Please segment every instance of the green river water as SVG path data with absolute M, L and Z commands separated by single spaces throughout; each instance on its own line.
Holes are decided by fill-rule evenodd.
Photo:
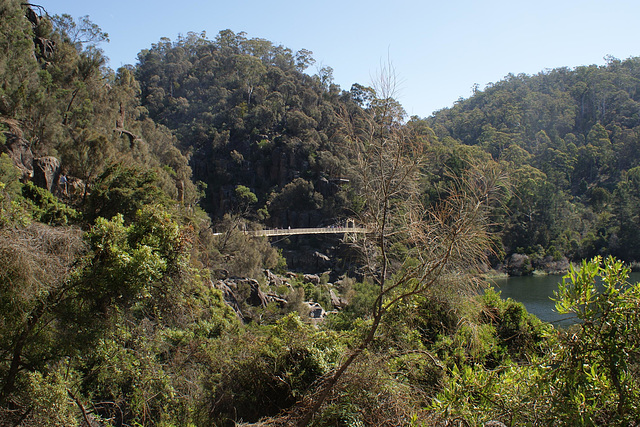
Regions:
M 551 299 L 554 291 L 558 289 L 558 285 L 562 280 L 562 276 L 556 275 L 545 275 L 543 276 L 531 276 L 500 278 L 491 280 L 492 286 L 497 290 L 501 291 L 501 295 L 503 299 L 511 298 L 516 301 L 523 303 L 528 312 L 532 313 L 542 320 L 548 322 L 553 322 L 556 326 L 573 324 L 576 320 L 569 315 L 562 315 L 556 312 L 554 303 Z
M 511 298 L 516 301 L 523 303 L 527 311 L 535 315 L 543 321 L 550 322 L 557 326 L 566 326 L 575 323 L 576 319 L 570 315 L 560 314 L 555 311 L 555 303 L 551 299 L 553 292 L 558 289 L 558 285 L 562 280 L 562 276 L 558 275 L 541 275 L 539 276 L 511 277 L 507 278 L 491 279 L 492 286 L 497 290 L 501 291 L 501 295 L 503 299 Z M 640 272 L 632 273 L 629 281 L 634 283 L 640 281 Z

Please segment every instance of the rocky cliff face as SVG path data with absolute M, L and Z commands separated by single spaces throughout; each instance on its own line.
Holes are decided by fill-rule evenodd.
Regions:
M 570 265 L 569 261 L 566 257 L 562 257 L 559 259 L 555 259 L 551 256 L 547 256 L 541 259 L 540 258 L 536 259 L 524 254 L 514 253 L 506 259 L 504 264 L 499 268 L 510 276 L 526 276 L 534 274 L 534 271 L 540 271 L 549 274 L 563 274 L 567 272 Z

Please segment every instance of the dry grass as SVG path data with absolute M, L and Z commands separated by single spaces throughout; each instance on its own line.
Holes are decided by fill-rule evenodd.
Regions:
M 24 228 L 7 228 L 0 230 L 0 282 L 5 289 L 20 286 L 19 294 L 24 297 L 38 295 L 62 280 L 67 276 L 78 257 L 85 249 L 81 230 L 73 227 L 51 227 L 36 222 Z

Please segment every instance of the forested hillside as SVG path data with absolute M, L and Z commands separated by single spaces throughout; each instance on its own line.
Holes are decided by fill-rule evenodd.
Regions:
M 530 253 L 565 254 L 574 260 L 591 257 L 597 254 L 612 254 L 630 262 L 640 259 L 638 240 L 640 234 L 638 186 L 640 171 L 640 58 L 630 58 L 623 61 L 609 57 L 605 66 L 586 66 L 549 70 L 534 76 L 511 75 L 447 109 L 442 110 L 425 120 L 440 139 L 451 138 L 464 144 L 480 148 L 511 167 L 516 196 L 508 204 L 511 213 L 502 230 L 506 252 L 524 251 Z
M 578 260 L 608 253 L 632 262 L 640 257 L 635 241 L 640 237 L 635 186 L 638 179 L 638 82 L 639 64 L 637 58 L 621 61 L 611 57 L 606 65 L 550 70 L 535 76 L 509 76 L 427 119 L 411 118 L 407 124 L 423 142 L 433 161 L 425 171 L 431 178 L 423 190 L 434 199 L 434 188 L 444 175 L 473 159 L 491 158 L 509 169 L 515 190 L 497 230 L 502 239 L 501 257 L 521 252 L 529 256 L 535 268 L 546 258 Z M 356 84 L 347 92 L 332 84 L 330 67 L 311 77 L 302 71 L 314 62 L 309 51 L 294 52 L 261 39 L 250 39 L 226 29 L 211 42 L 202 34 L 191 33 L 175 42 L 165 40 L 140 53 L 136 74 L 142 89 L 142 103 L 149 111 L 150 117 L 175 131 L 183 151 L 190 154 L 195 179 L 207 184 L 205 208 L 216 218 L 245 206 L 235 193 L 238 184 L 250 188 L 258 197 L 252 207 L 253 217 L 271 226 L 313 226 L 353 213 L 357 208 L 345 187 L 338 188 L 333 184 L 339 178 L 348 178 L 351 160 L 346 157 L 344 147 L 347 132 L 340 119 L 376 104 L 374 89 Z
M 316 226 L 344 215 L 345 201 L 336 196 L 338 189 L 332 180 L 344 177 L 348 163 L 338 146 L 344 136 L 337 122 L 337 113 L 353 101 L 332 82 L 331 71 L 328 67 L 313 77 L 302 72 L 315 62 L 308 51 L 295 52 L 262 39 L 248 39 L 243 35 L 226 30 L 219 33 L 212 42 L 203 34 L 191 33 L 175 42 L 165 40 L 140 53 L 136 74 L 142 89 L 141 100 L 152 118 L 173 130 L 183 151 L 190 154 L 195 179 L 207 183 L 205 207 L 215 218 L 240 208 L 241 202 L 234 192 L 238 185 L 245 186 L 257 195 L 258 202 L 252 210 L 260 209 L 261 219 L 271 226 Z
M 219 426 L 247 425 L 484 425 L 489 421 L 513 425 L 636 425 L 639 418 L 640 286 L 627 283 L 629 270 L 613 258 L 596 257 L 568 275 L 556 293 L 557 309 L 579 321 L 569 330 L 556 329 L 527 313 L 522 305 L 491 290 L 478 293 L 490 264 L 523 275 L 537 268 L 568 268 L 568 261 L 609 253 L 636 262 L 640 176 L 638 161 L 637 59 L 611 60 L 606 66 L 548 71 L 536 76 L 511 76 L 428 118 L 408 117 L 396 99 L 392 67 L 385 68 L 371 85 L 355 84 L 347 91 L 333 84 L 330 66 L 311 73 L 312 55 L 224 29 L 211 40 L 203 33 L 189 33 L 175 41 L 164 39 L 139 53 L 139 63 L 112 71 L 101 48 L 110 36 L 87 17 L 51 16 L 40 6 L 9 0 L 0 3 L 0 426 Z M 328 227 L 353 217 L 368 233 L 337 238 L 288 238 L 276 243 L 244 231 L 264 227 Z M 284 253 L 301 257 L 308 250 L 312 262 L 287 265 Z

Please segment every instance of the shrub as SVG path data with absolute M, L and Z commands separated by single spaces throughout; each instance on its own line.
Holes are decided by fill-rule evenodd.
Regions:
M 499 344 L 510 357 L 516 360 L 525 360 L 534 354 L 542 355 L 544 339 L 551 327 L 546 325 L 535 316 L 527 312 L 523 304 L 510 299 L 504 300 L 500 299 L 500 293 L 490 288 L 480 298 L 482 305 L 481 322 L 495 326 Z
M 22 189 L 22 193 L 25 198 L 31 202 L 31 206 L 30 210 L 34 219 L 40 222 L 51 225 L 66 225 L 77 221 L 80 217 L 79 213 L 62 202 L 49 191 L 37 186 L 31 182 L 27 182 Z
M 157 204 L 164 205 L 168 204 L 169 198 L 161 189 L 157 174 L 151 170 L 144 170 L 137 167 L 131 167 L 120 164 L 116 164 L 106 169 L 97 179 L 87 200 L 86 215 L 89 221 L 93 221 L 97 216 L 109 219 L 117 214 L 121 214 L 127 223 L 132 221 L 137 211 L 147 204 Z
M 550 363 L 553 368 L 549 372 L 548 381 L 554 384 L 553 402 L 556 416 L 564 420 L 565 425 L 632 425 L 640 418 L 640 283 L 631 285 L 628 281 L 630 269 L 621 262 L 610 257 L 603 261 L 601 257 L 595 257 L 589 262 L 583 261 L 580 271 L 572 268 L 564 278 L 556 295 L 556 309 L 561 313 L 574 313 L 581 322 L 574 328 L 561 334 L 559 344 Z
M 341 353 L 342 348 L 332 334 L 321 332 L 311 326 L 304 324 L 296 313 L 292 313 L 279 320 L 277 324 L 250 330 L 238 337 L 231 337 L 208 350 L 209 357 L 208 368 L 210 373 L 206 383 L 208 395 L 204 402 L 203 415 L 203 424 L 232 425 L 236 421 L 254 422 L 265 416 L 273 416 L 290 407 L 308 390 L 311 385 L 329 370 Z

